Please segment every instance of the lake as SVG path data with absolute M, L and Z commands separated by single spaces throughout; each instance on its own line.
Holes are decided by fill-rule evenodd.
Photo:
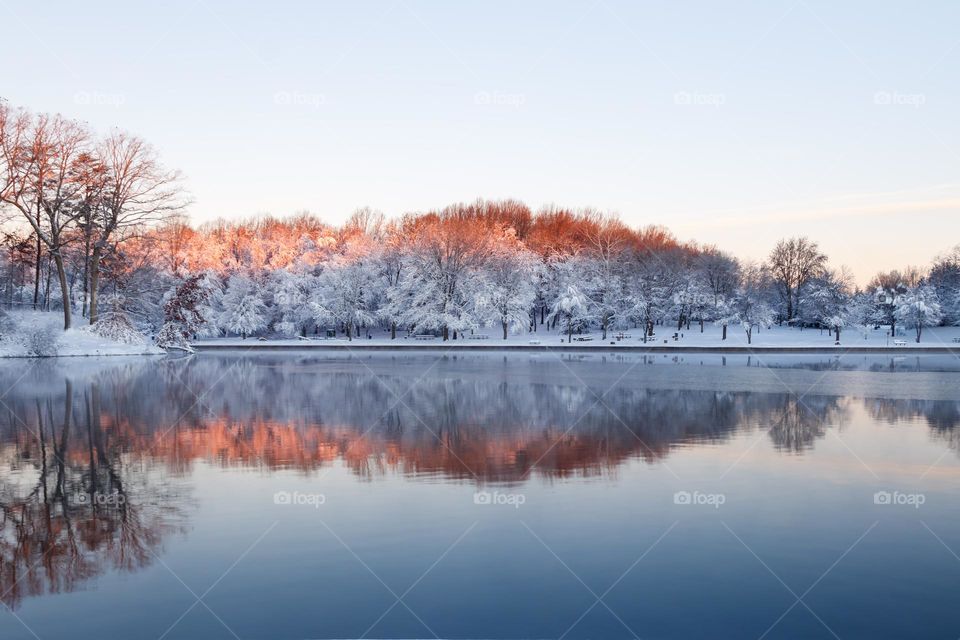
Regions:
M 960 636 L 960 509 L 960 361 L 949 356 L 889 357 L 640 355 L 487 353 L 246 354 L 239 352 L 172 358 L 86 358 L 0 362 L 0 594 L 0 638 L 206 638 L 955 638 Z

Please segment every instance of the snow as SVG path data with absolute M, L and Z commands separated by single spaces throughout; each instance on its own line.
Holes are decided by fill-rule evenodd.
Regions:
M 0 358 L 36 357 L 36 349 L 32 350 L 28 344 L 30 335 L 49 343 L 44 346 L 45 356 L 108 356 L 131 355 L 159 355 L 166 352 L 155 346 L 145 337 L 138 343 L 128 343 L 116 341 L 96 334 L 87 324 L 81 324 L 67 331 L 62 330 L 63 315 L 57 312 L 23 311 L 6 312 L 13 326 L 0 339 Z M 78 317 L 74 320 L 79 323 L 86 323 L 86 318 Z
M 678 346 L 685 347 L 735 347 L 769 349 L 773 348 L 834 347 L 839 351 L 851 347 L 889 348 L 893 350 L 902 351 L 918 347 L 951 347 L 960 351 L 960 343 L 953 342 L 954 337 L 960 339 L 960 327 L 940 327 L 925 329 L 920 344 L 915 342 L 915 335 L 910 329 L 896 339 L 906 341 L 906 346 L 894 347 L 894 337 L 887 338 L 888 328 L 868 329 L 865 336 L 859 329 L 847 328 L 841 332 L 840 346 L 836 348 L 834 334 L 826 330 L 774 326 L 770 328 L 753 329 L 752 344 L 748 344 L 745 331 L 738 325 L 729 326 L 726 341 L 722 340 L 721 328 L 707 323 L 702 334 L 697 323 L 692 323 L 690 330 L 677 331 L 675 326 L 655 326 L 656 336 L 644 344 L 641 329 L 623 330 L 629 337 L 617 341 L 618 330 L 609 330 L 607 340 L 603 340 L 601 332 L 596 330 L 573 335 L 573 341 L 568 344 L 566 333 L 541 329 L 536 332 L 511 333 L 505 341 L 497 328 L 482 329 L 453 341 L 444 342 L 439 337 L 432 340 L 419 340 L 398 331 L 397 340 L 391 340 L 389 332 L 379 328 L 370 330 L 371 339 L 366 338 L 366 333 L 350 342 L 345 338 L 327 339 L 313 337 L 308 340 L 294 339 L 220 338 L 198 340 L 192 344 L 199 347 L 206 345 L 235 346 L 242 349 L 269 346 L 297 346 L 306 348 L 340 344 L 359 349 L 369 346 L 458 348 L 457 349 L 530 346 L 530 340 L 539 340 L 541 346 L 558 347 L 570 345 L 597 348 Z M 679 334 L 677 340 L 672 339 L 675 332 Z M 577 339 L 590 336 L 590 341 Z M 476 336 L 487 336 L 481 340 Z

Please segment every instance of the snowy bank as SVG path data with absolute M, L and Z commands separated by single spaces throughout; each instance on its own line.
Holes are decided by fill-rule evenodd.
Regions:
M 775 326 L 769 329 L 754 330 L 750 344 L 744 332 L 736 327 L 728 327 L 727 339 L 723 340 L 721 327 L 706 325 L 702 334 L 695 324 L 690 330 L 658 327 L 656 335 L 645 343 L 640 330 L 610 331 L 605 341 L 598 330 L 577 335 L 569 343 L 566 335 L 547 331 L 509 335 L 505 341 L 495 330 L 481 331 L 452 340 L 398 335 L 393 341 L 385 331 L 372 331 L 371 336 L 352 339 L 252 338 L 227 337 L 200 340 L 191 344 L 197 351 L 229 349 L 242 350 L 283 349 L 324 350 L 405 349 L 482 350 L 618 350 L 750 352 L 790 351 L 883 352 L 927 351 L 960 353 L 960 327 L 941 327 L 926 329 L 919 344 L 911 335 L 889 337 L 886 328 L 867 331 L 866 335 L 856 330 L 842 331 L 840 345 L 836 345 L 834 335 L 826 331 Z
M 126 342 L 98 335 L 86 324 L 64 331 L 62 327 L 63 317 L 61 313 L 32 311 L 12 311 L 6 313 L 0 338 L 0 358 L 14 358 L 72 356 L 163 355 L 164 351 L 154 345 L 144 336 L 128 336 Z M 82 322 L 86 321 L 82 318 L 78 318 Z

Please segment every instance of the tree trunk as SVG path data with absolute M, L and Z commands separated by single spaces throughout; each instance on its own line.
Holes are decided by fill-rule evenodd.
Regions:
M 397 339 L 396 338 L 396 324 L 395 322 L 391 322 L 391 340 Z
M 57 270 L 58 277 L 61 289 L 64 314 L 64 330 L 71 329 L 71 313 L 70 294 L 68 285 L 62 256 L 56 252 L 54 259 Z
M 748 329 L 746 332 L 748 340 L 748 344 L 752 344 L 752 329 Z
M 37 235 L 37 250 L 35 266 L 35 271 L 33 305 L 33 309 L 37 311 L 37 306 L 39 302 L 41 267 L 42 250 L 43 246 L 39 234 Z
M 922 325 L 918 322 L 916 333 L 916 343 L 920 343 L 922 330 Z
M 727 338 L 727 325 L 724 324 L 722 327 L 722 340 L 726 340 Z
M 98 305 L 99 295 L 98 291 L 99 285 L 99 267 L 101 256 L 101 247 L 95 246 L 92 251 L 90 262 L 90 285 L 89 308 L 89 324 L 92 325 L 96 323 L 98 318 Z
M 840 335 L 841 329 L 839 326 L 835 327 L 836 338 L 836 342 L 839 343 L 840 341 Z
M 505 341 L 508 337 L 508 325 L 506 322 L 502 322 L 503 338 Z
M 89 289 L 89 276 L 90 254 L 90 237 L 88 233 L 85 233 L 84 259 L 83 272 L 82 271 L 83 287 L 82 316 L 86 316 L 88 311 Z

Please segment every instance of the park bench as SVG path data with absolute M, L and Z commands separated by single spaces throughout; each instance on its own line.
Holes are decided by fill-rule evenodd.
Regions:
M 476 334 L 474 335 L 470 335 L 469 334 L 468 339 L 479 340 L 488 339 L 489 337 L 488 335 L 484 334 Z
M 898 339 L 897 339 L 893 341 L 894 345 L 894 346 L 901 347 L 905 347 L 907 344 L 906 340 Z
M 960 343 L 960 337 L 954 337 L 953 339 L 952 337 L 952 342 L 955 343 Z
M 574 340 L 579 341 L 591 341 L 593 340 L 593 336 L 586 335 L 588 336 L 578 336 L 574 337 Z
M 415 340 L 432 340 L 436 338 L 437 337 L 431 334 L 417 334 L 413 336 Z

